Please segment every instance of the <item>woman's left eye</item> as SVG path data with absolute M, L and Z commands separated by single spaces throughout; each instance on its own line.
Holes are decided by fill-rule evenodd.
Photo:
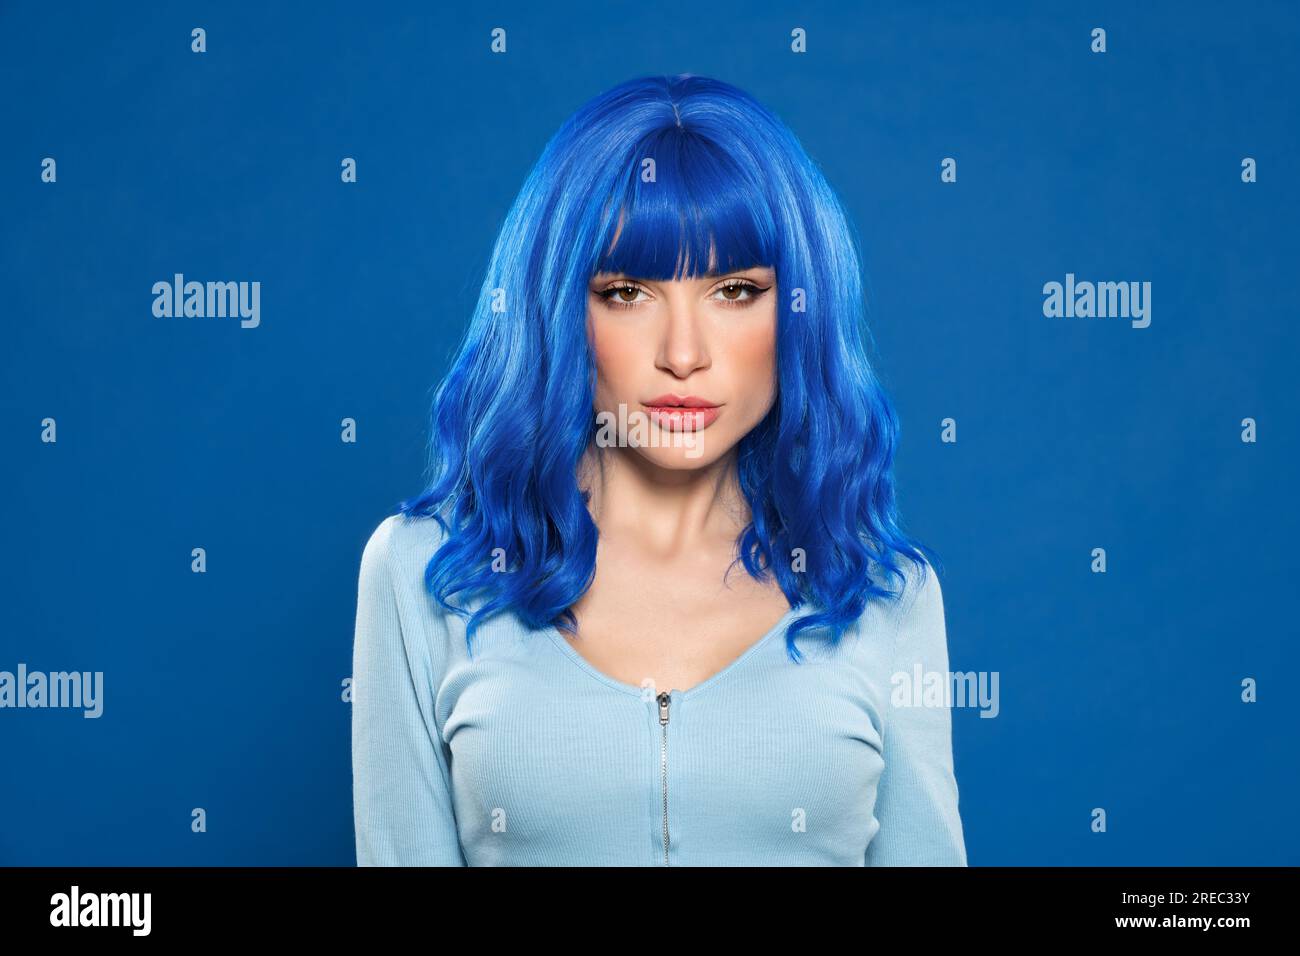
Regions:
M 721 301 L 727 304 L 734 304 L 747 303 L 766 290 L 754 283 L 744 280 L 738 280 L 724 283 L 714 295 L 721 295 Z

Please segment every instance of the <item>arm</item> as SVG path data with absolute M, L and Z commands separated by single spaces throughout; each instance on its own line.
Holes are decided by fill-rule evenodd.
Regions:
M 429 866 L 466 866 L 460 847 L 451 798 L 449 758 L 433 717 L 434 670 L 430 645 L 421 627 L 402 627 L 392 537 L 397 516 L 382 521 L 365 546 L 360 567 L 352 674 L 352 752 L 354 819 L 358 866 L 424 865 Z
M 890 678 L 893 692 L 892 675 L 904 671 L 911 680 L 919 663 L 923 678 L 933 672 L 942 675 L 945 699 L 943 706 L 901 706 L 890 700 L 884 720 L 884 768 L 879 785 L 875 813 L 881 827 L 867 848 L 865 862 L 869 866 L 967 866 L 967 861 L 953 765 L 950 709 L 946 701 L 949 678 L 946 630 L 942 593 L 937 573 L 929 566 L 923 581 L 910 572 L 908 590 L 900 599 Z

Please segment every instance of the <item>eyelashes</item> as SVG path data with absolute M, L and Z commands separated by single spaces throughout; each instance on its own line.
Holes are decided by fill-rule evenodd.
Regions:
M 747 308 L 765 293 L 770 290 L 771 286 L 762 286 L 748 279 L 727 280 L 717 287 L 710 296 L 726 308 Z M 629 280 L 622 280 L 594 293 L 612 308 L 629 309 L 640 307 L 648 299 L 624 298 L 624 295 L 647 294 L 643 286 Z

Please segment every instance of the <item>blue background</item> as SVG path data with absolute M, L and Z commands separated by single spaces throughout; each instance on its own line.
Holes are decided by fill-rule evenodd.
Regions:
M 105 671 L 104 716 L 88 721 L 76 710 L 0 710 L 0 862 L 11 864 L 353 864 L 347 678 L 360 551 L 373 526 L 419 485 L 428 401 L 467 320 L 497 226 L 547 137 L 582 101 L 634 74 L 692 71 L 736 82 L 785 118 L 840 192 L 863 237 L 880 371 L 904 423 L 898 470 L 906 526 L 942 555 L 952 669 L 1000 672 L 1000 716 L 953 710 L 956 765 L 970 864 L 1300 864 L 1295 703 L 1296 302 L 1298 8 L 1282 3 L 848 5 L 599 2 L 550 11 L 500 2 L 472 12 L 337 4 L 4 4 L 0 11 L 0 273 L 5 311 L 0 389 L 1 669 Z M 226 319 L 154 318 L 151 285 L 180 271 L 192 279 L 261 281 L 261 327 Z M 1152 282 L 1152 321 L 1044 318 L 1042 285 L 1066 276 Z M 358 159 L 358 183 L 340 182 L 342 157 Z M 489 52 L 494 26 L 508 29 L 507 54 Z M 1259 680 L 1259 702 L 1240 702 L 1242 678 Z M 191 547 L 207 549 L 208 573 L 191 573 Z M 957 419 L 958 443 L 940 443 L 940 420 Z M 808 30 L 808 53 L 789 52 L 794 26 Z M 1108 53 L 1090 52 L 1092 27 L 1108 30 Z M 1107 549 L 1108 573 L 1090 573 L 1092 548 Z M 207 808 L 207 833 L 190 832 L 191 808 Z M 344 416 L 358 420 L 358 443 L 339 441 Z M 1259 421 L 1256 445 L 1239 440 L 1243 417 Z M 957 158 L 958 182 L 941 183 L 939 162 Z M 208 52 L 190 52 L 192 27 L 207 29 Z M 58 160 L 58 183 L 39 181 L 44 157 Z M 39 441 L 44 417 L 58 420 L 57 444 Z M 1244 156 L 1258 160 L 1259 182 L 1240 181 Z M 1108 832 L 1090 832 L 1092 808 L 1107 809 Z

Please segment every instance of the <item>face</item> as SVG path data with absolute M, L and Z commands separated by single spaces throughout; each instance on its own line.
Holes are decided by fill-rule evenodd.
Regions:
M 597 374 L 595 405 L 597 424 L 620 421 L 620 405 L 627 426 L 617 444 L 655 464 L 668 469 L 697 469 L 717 462 L 766 416 L 776 397 L 776 289 L 774 269 L 758 267 L 733 272 L 668 281 L 653 281 L 620 274 L 598 273 L 590 280 L 588 296 L 588 335 L 593 348 Z M 607 445 L 617 429 L 605 429 L 605 442 L 598 427 L 597 443 Z

